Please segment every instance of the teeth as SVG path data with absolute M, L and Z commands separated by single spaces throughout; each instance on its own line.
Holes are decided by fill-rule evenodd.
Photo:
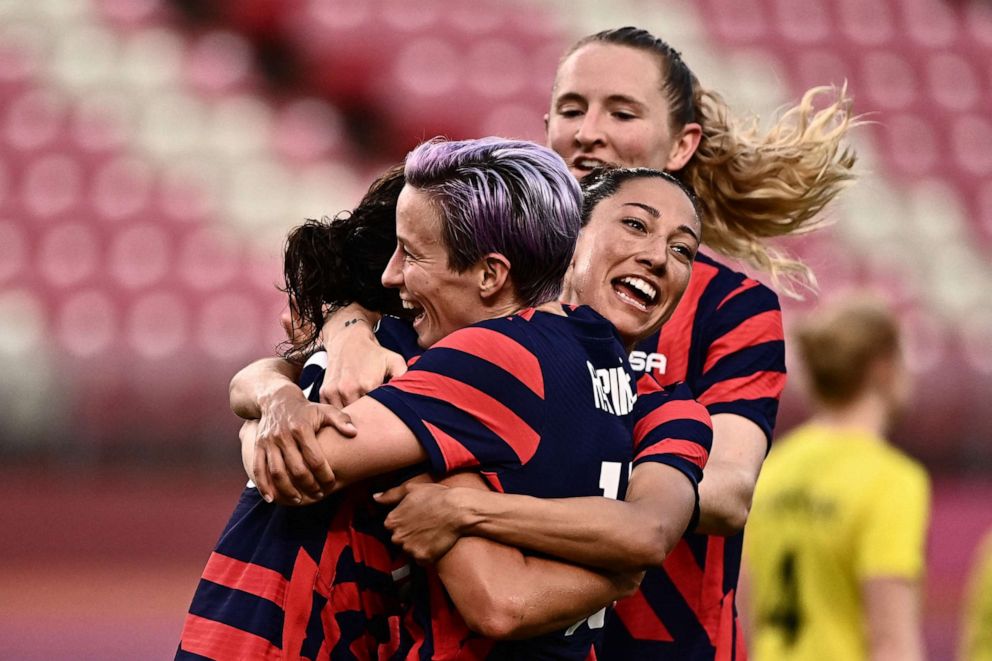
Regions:
M 401 299 L 402 307 L 405 309 L 412 310 L 417 309 L 417 306 L 415 305 L 411 302 L 405 299 Z
M 656 299 L 657 293 L 656 289 L 652 285 L 640 278 L 632 277 L 628 276 L 621 279 L 621 281 L 642 293 L 652 302 Z
M 578 167 L 586 169 L 593 169 L 602 166 L 603 162 L 599 160 L 595 159 L 577 159 L 574 164 Z

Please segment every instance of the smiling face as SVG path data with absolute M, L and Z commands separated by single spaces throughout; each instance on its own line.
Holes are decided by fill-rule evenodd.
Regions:
M 600 201 L 592 211 L 588 224 L 581 230 L 570 270 L 566 278 L 566 299 L 569 303 L 588 305 L 613 323 L 625 343 L 630 346 L 654 332 L 670 317 L 687 287 L 694 259 L 699 247 L 700 225 L 691 201 L 675 184 L 657 177 L 641 177 L 623 182 L 615 194 Z
M 396 214 L 397 246 L 382 276 L 383 286 L 399 289 L 404 308 L 411 310 L 416 316 L 412 325 L 418 336 L 418 344 L 425 349 L 453 331 L 486 318 L 487 311 L 480 298 L 476 269 L 470 268 L 460 274 L 448 267 L 448 253 L 442 237 L 442 220 L 437 209 L 425 191 L 406 185 L 399 195 Z
M 563 61 L 557 73 L 550 112 L 546 118 L 548 145 L 563 157 L 574 176 L 581 179 L 597 166 L 648 167 L 660 170 L 679 170 L 692 153 L 685 154 L 679 143 L 680 132 L 675 136 L 671 129 L 669 102 L 664 93 L 660 63 L 657 55 L 631 47 L 593 42 L 579 48 Z

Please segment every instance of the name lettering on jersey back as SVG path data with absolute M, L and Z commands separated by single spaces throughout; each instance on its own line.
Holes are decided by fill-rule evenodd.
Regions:
M 629 354 L 629 360 L 632 370 L 639 372 L 648 372 L 655 370 L 662 375 L 665 373 L 667 365 L 667 358 L 664 354 L 656 353 L 649 353 L 642 351 L 634 351 Z
M 592 381 L 594 396 L 594 405 L 599 409 L 618 416 L 630 413 L 636 400 L 636 394 L 631 385 L 632 379 L 623 366 L 597 369 L 587 360 L 588 367 Z

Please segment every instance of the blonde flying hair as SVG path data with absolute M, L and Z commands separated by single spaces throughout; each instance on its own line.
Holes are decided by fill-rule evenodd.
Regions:
M 677 51 L 644 29 L 627 27 L 595 33 L 578 41 L 564 57 L 593 42 L 625 46 L 656 54 L 661 62 L 662 86 L 670 107 L 670 127 L 675 134 L 691 121 L 701 124 L 702 134 L 698 148 L 677 176 L 694 191 L 703 208 L 703 241 L 717 252 L 748 263 L 770 273 L 774 284 L 784 293 L 797 296 L 797 286 L 815 286 L 815 276 L 805 264 L 764 243 L 769 238 L 814 231 L 826 222 L 820 213 L 854 178 L 855 153 L 843 143 L 851 128 L 858 124 L 845 86 L 838 91 L 831 87 L 815 87 L 804 94 L 799 104 L 784 112 L 768 132 L 761 132 L 756 117 L 743 120 L 734 117 L 719 94 L 702 88 Z M 818 98 L 831 94 L 836 98 L 820 111 L 815 108 Z

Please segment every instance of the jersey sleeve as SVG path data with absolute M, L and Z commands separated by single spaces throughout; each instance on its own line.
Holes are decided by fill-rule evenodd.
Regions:
M 705 348 L 701 375 L 694 388 L 698 399 L 712 415 L 723 413 L 736 414 L 751 420 L 761 428 L 770 442 L 778 407 L 778 401 L 784 389 L 786 374 L 784 336 L 781 311 L 777 295 L 773 291 L 754 280 L 745 278 L 739 286 L 720 300 L 703 324 Z
M 696 401 L 687 385 L 680 383 L 663 389 L 656 385 L 650 376 L 645 376 L 638 382 L 638 397 L 634 410 L 634 466 L 646 462 L 664 463 L 682 471 L 695 486 L 701 480 L 712 442 L 712 428 L 709 413 L 703 405 Z
M 882 577 L 896 577 L 915 578 L 920 576 L 924 567 L 925 539 L 929 518 L 930 496 L 929 480 L 924 470 L 916 465 L 900 464 L 897 470 L 890 470 L 884 477 L 877 480 L 859 538 L 855 565 L 857 575 L 862 579 Z
M 543 375 L 538 358 L 522 341 L 507 333 L 505 325 L 495 324 L 488 326 L 474 326 L 456 331 L 423 353 L 405 374 L 368 394 L 388 408 L 407 425 L 427 452 L 432 471 L 439 475 L 462 469 L 492 470 L 514 468 L 526 464 L 534 455 L 540 442 L 545 399 Z

